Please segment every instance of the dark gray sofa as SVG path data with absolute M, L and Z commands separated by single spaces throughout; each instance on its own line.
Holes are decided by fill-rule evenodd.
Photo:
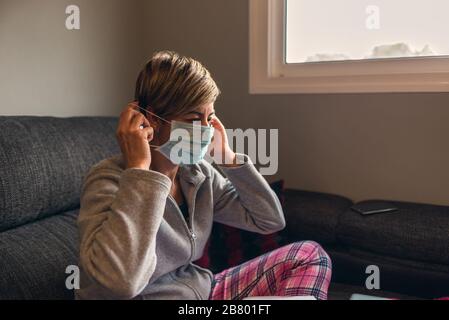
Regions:
M 82 179 L 89 167 L 100 160 L 120 152 L 115 136 L 117 118 L 107 117 L 84 117 L 62 118 L 30 117 L 0 117 L 0 299 L 73 299 L 73 292 L 65 288 L 66 266 L 78 264 L 78 237 L 76 222 L 79 206 L 79 198 Z M 367 265 L 374 264 L 379 266 L 381 271 L 381 289 L 417 297 L 430 298 L 449 294 L 449 207 L 402 203 L 397 203 L 401 210 L 396 213 L 362 217 L 350 210 L 352 202 L 340 196 L 286 189 L 284 207 L 288 226 L 283 232 L 288 241 L 314 240 L 322 244 L 330 254 L 333 261 L 333 283 L 351 285 L 362 290 L 366 279 L 365 269 Z
M 83 175 L 90 166 L 102 159 L 120 151 L 114 135 L 117 122 L 116 118 L 99 117 L 55 118 L 51 117 L 0 117 L 0 299 L 73 299 L 73 292 L 65 288 L 66 266 L 78 264 L 78 237 L 76 223 L 79 205 L 80 189 Z
M 383 291 L 387 291 L 389 297 L 408 297 L 432 299 L 449 295 L 449 207 L 423 204 L 389 201 L 400 209 L 396 212 L 367 216 L 363 216 L 351 209 L 352 201 L 340 196 L 292 190 L 286 190 L 284 210 L 287 222 L 286 237 L 289 241 L 308 239 L 318 241 L 332 257 L 333 269 L 332 283 L 345 284 L 358 288 L 357 292 L 382 297 Z M 365 269 L 370 265 L 377 265 L 380 271 L 380 292 L 373 290 L 365 290 L 365 282 L 368 275 Z

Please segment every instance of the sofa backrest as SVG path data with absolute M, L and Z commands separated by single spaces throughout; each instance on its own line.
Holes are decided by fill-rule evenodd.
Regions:
M 121 152 L 114 133 L 119 119 L 115 117 L 74 117 L 68 118 L 21 116 L 1 116 L 0 121 L 0 232 L 35 220 L 79 207 L 79 201 L 82 181 L 87 170 L 94 164 L 100 160 Z

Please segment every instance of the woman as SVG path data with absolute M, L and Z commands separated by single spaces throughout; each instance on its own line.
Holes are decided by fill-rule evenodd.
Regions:
M 310 241 L 293 243 L 240 265 L 215 274 L 194 264 L 202 255 L 214 221 L 262 234 L 273 233 L 286 227 L 283 212 L 277 197 L 246 155 L 234 153 L 229 146 L 223 125 L 215 114 L 214 103 L 220 92 L 210 74 L 199 62 L 170 51 L 162 51 L 154 54 L 139 75 L 136 86 L 135 101 L 126 107 L 120 116 L 117 134 L 121 154 L 102 160 L 91 168 L 84 179 L 79 219 L 80 245 L 81 287 L 76 293 L 76 299 L 239 299 L 249 296 L 272 295 L 312 295 L 319 299 L 326 299 L 331 273 L 331 260 L 319 245 Z M 225 177 L 203 158 L 206 152 L 210 153 Z M 202 133 L 195 136 L 195 129 Z

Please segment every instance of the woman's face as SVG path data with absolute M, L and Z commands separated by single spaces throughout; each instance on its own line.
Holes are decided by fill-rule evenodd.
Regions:
M 183 115 L 168 119 L 166 120 L 174 120 L 187 123 L 199 123 L 203 126 L 210 126 L 210 122 L 213 118 L 215 114 L 214 103 L 210 103 L 201 106 L 189 113 Z M 154 142 L 160 145 L 166 142 L 170 138 L 171 125 L 166 122 L 162 122 L 159 127 L 154 136 Z

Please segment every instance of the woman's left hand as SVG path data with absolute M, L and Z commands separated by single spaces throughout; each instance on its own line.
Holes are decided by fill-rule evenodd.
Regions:
M 214 129 L 214 135 L 211 144 L 209 148 L 209 152 L 212 157 L 217 164 L 227 166 L 236 166 L 236 155 L 230 147 L 227 136 L 226 131 L 222 123 L 215 115 L 210 121 L 210 123 Z

